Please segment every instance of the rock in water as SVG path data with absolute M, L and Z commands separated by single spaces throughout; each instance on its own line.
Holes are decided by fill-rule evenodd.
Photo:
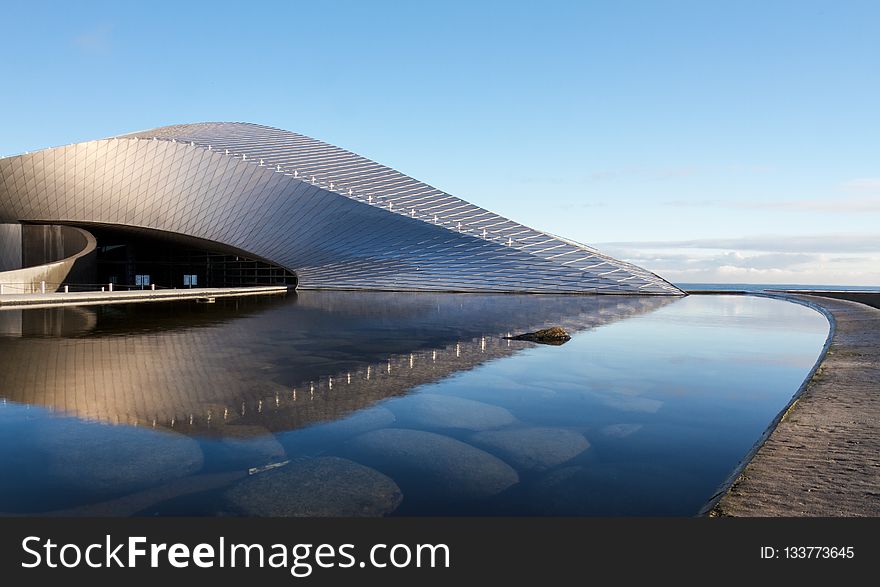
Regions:
M 509 337 L 507 337 L 513 340 L 523 340 L 542 344 L 561 345 L 570 340 L 571 336 L 563 329 L 557 326 L 532 332 Z
M 45 455 L 46 475 L 50 481 L 70 490 L 91 494 L 95 497 L 132 492 L 193 473 L 202 468 L 203 454 L 197 441 L 181 434 L 127 426 L 116 426 L 64 418 L 44 422 L 39 428 L 36 445 Z
M 577 432 L 561 428 L 535 427 L 481 432 L 471 437 L 471 442 L 493 452 L 521 471 L 543 471 L 565 462 L 584 452 L 590 445 L 583 435 Z
M 342 458 L 334 457 L 320 457 L 296 462 L 245 478 L 225 492 L 224 501 L 227 507 L 239 514 L 258 517 L 377 517 L 394 511 L 402 500 L 402 494 L 396 483 L 378 471 Z
M 347 447 L 346 453 L 361 462 L 373 464 L 396 479 L 407 495 L 407 500 L 422 501 L 447 502 L 485 498 L 498 494 L 519 481 L 518 474 L 506 463 L 486 452 L 454 439 L 434 433 L 407 429 L 385 429 L 367 433 L 352 440 Z

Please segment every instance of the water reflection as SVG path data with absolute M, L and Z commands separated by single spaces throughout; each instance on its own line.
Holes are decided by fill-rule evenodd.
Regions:
M 184 432 L 238 437 L 293 429 L 321 421 L 334 420 L 376 402 L 532 346 L 528 343 L 503 339 L 507 335 L 557 324 L 574 333 L 658 309 L 675 300 L 667 297 L 605 297 L 413 294 L 397 293 L 304 292 L 286 297 L 223 300 L 210 306 L 185 303 L 0 311 L 0 372 L 4 373 L 1 394 L 13 402 L 42 405 L 54 411 L 103 422 L 142 425 Z
M 290 297 L 228 300 L 211 305 L 177 303 L 0 312 L 0 469 L 0 512 L 80 515 L 246 515 L 250 516 L 399 515 L 693 515 L 794 393 L 817 357 L 829 325 L 821 315 L 802 306 L 764 298 L 725 296 L 667 298 L 305 292 Z M 549 347 L 502 337 L 559 324 L 575 336 L 562 347 Z

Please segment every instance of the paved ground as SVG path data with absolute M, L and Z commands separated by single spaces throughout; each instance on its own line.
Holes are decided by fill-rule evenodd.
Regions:
M 810 295 L 817 295 L 828 298 L 842 299 L 859 302 L 876 308 L 880 308 L 880 293 L 873 291 L 831 291 L 811 290 Z M 789 293 L 806 293 L 802 291 L 800 292 L 790 290 L 785 290 Z
M 215 297 L 213 298 L 249 295 L 261 295 L 280 294 L 288 291 L 287 286 L 264 286 L 260 287 L 210 288 L 117 291 L 111 292 L 90 292 L 15 294 L 0 295 L 0 306 L 5 307 L 15 306 L 44 307 L 63 305 L 86 305 L 116 303 L 147 302 L 167 301 L 181 299 Z
M 712 516 L 880 516 L 880 310 L 855 302 L 810 296 L 791 296 L 819 304 L 833 314 L 837 325 L 828 353 L 804 391 L 727 492 L 708 514 Z

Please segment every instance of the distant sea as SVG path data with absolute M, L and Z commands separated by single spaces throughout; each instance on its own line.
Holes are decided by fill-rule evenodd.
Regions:
M 829 285 L 817 284 L 755 284 L 733 283 L 676 283 L 675 285 L 681 289 L 686 290 L 719 290 L 742 291 L 754 291 L 756 292 L 770 290 L 815 290 L 838 291 L 859 291 L 880 292 L 880 286 Z

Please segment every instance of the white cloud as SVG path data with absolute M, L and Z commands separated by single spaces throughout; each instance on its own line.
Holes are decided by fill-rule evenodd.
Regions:
M 880 178 L 860 178 L 847 181 L 841 185 L 846 189 L 858 191 L 865 191 L 880 192 Z
M 649 252 L 643 252 L 636 250 L 613 250 L 605 249 L 605 251 L 639 265 L 650 265 L 667 269 L 683 268 L 694 269 L 711 269 L 723 266 L 743 268 L 788 268 L 806 265 L 814 265 L 827 259 L 827 257 L 815 254 L 780 253 L 745 254 L 738 251 L 730 251 L 718 254 L 701 255 L 690 253 L 668 254 Z
M 759 209 L 768 209 L 811 212 L 850 213 L 880 212 L 880 196 L 855 198 L 857 197 L 820 200 L 788 200 L 773 202 L 744 204 L 737 207 Z
M 674 282 L 733 283 L 782 283 L 860 285 L 880 285 L 880 235 L 810 235 L 795 237 L 764 236 L 720 239 L 698 239 L 682 241 L 659 241 L 608 243 L 598 246 L 601 251 L 644 267 Z
M 638 250 L 701 249 L 734 250 L 797 253 L 880 253 L 880 233 L 876 234 L 838 234 L 791 236 L 764 235 L 730 238 L 712 238 L 687 240 L 611 242 L 596 244 L 599 249 L 634 249 Z
M 865 270 L 863 266 L 857 265 L 835 267 L 824 265 L 803 267 L 796 269 L 740 267 L 724 265 L 711 269 L 671 269 L 664 271 L 658 271 L 663 277 L 673 282 L 682 283 L 770 283 L 839 285 L 880 286 L 880 271 L 875 263 L 874 270 Z
M 797 212 L 816 212 L 842 214 L 865 213 L 880 212 L 880 194 L 868 196 L 852 196 L 822 199 L 796 199 L 769 201 L 749 201 L 701 200 L 672 200 L 663 202 L 664 205 L 678 207 L 694 207 L 698 208 L 713 207 L 732 209 L 759 210 L 777 210 Z

